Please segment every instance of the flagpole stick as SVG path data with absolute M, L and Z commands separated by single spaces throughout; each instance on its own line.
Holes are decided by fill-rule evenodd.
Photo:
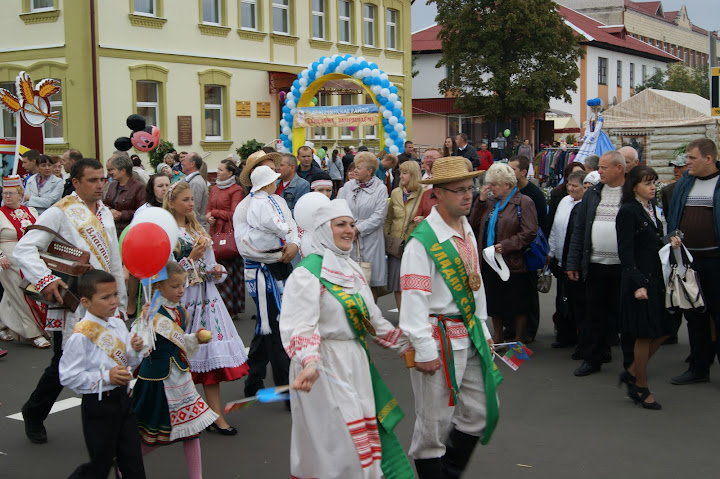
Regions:
M 13 166 L 12 175 L 16 175 L 19 163 L 21 160 L 20 154 L 21 136 L 21 122 L 22 120 L 19 114 L 15 114 L 16 124 L 16 133 L 15 156 L 15 160 Z

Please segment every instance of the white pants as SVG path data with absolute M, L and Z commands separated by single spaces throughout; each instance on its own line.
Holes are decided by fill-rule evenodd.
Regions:
M 442 457 L 445 453 L 445 439 L 453 426 L 461 432 L 475 436 L 481 436 L 486 424 L 486 403 L 483 379 L 479 355 L 474 345 L 466 349 L 454 350 L 455 376 L 459 391 L 455 408 L 449 406 L 450 392 L 444 373 L 444 366 L 433 375 L 424 374 L 414 369 L 410 371 L 412 387 L 414 392 L 416 420 L 409 455 L 415 459 L 426 459 Z

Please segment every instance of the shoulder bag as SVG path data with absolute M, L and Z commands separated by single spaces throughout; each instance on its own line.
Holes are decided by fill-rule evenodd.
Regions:
M 404 251 L 405 237 L 409 228 L 410 222 L 412 220 L 412 216 L 411 216 L 406 219 L 402 234 L 400 238 L 387 234 L 384 235 L 385 249 L 386 254 L 393 256 L 397 258 L 401 258 Z M 423 192 L 418 190 L 418 194 L 414 201 L 410 211 L 410 216 L 412 214 Z
M 684 246 L 681 244 L 681 264 L 682 268 L 679 268 L 678 262 L 674 251 L 670 249 L 670 264 L 672 268 L 666 289 L 665 302 L 666 309 L 673 311 L 689 311 L 704 312 L 706 307 L 702 291 L 697 272 L 692 268 Z M 684 273 L 678 270 L 684 268 Z
M 235 258 L 239 256 L 239 254 L 235 240 L 232 218 L 224 223 L 229 226 L 229 231 L 219 231 L 213 234 L 212 235 L 212 246 L 216 261 L 227 260 Z M 216 199 L 216 211 L 218 208 L 218 196 Z
M 371 282 L 372 274 L 372 263 L 363 261 L 362 251 L 360 247 L 359 241 L 356 237 L 355 241 L 358 253 L 358 263 L 361 268 L 364 277 L 367 285 L 369 286 Z
M 530 245 L 525 251 L 525 257 L 526 267 L 528 271 L 537 271 L 543 269 L 546 263 L 547 257 L 550 251 L 549 244 L 541 228 L 538 226 L 537 234 Z M 521 224 L 521 208 L 519 204 L 517 207 L 517 212 L 519 224 Z

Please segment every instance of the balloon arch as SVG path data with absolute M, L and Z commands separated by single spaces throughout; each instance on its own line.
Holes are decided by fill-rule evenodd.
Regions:
M 380 148 L 397 155 L 405 150 L 403 146 L 407 135 L 405 129 L 405 119 L 402 112 L 402 105 L 397 94 L 398 90 L 389 79 L 388 75 L 378 68 L 377 64 L 369 62 L 362 57 L 354 57 L 348 54 L 342 56 L 337 54 L 330 57 L 322 57 L 300 73 L 292 85 L 291 91 L 285 96 L 282 118 L 280 122 L 283 152 L 294 152 L 299 147 L 305 144 L 305 127 L 293 127 L 294 118 L 299 107 L 314 107 L 312 99 L 325 83 L 332 80 L 350 80 L 360 85 L 371 97 L 378 108 L 379 115 L 378 124 L 382 124 L 385 135 L 379 135 Z

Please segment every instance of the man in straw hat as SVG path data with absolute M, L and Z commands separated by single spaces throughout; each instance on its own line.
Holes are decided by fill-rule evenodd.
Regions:
M 471 208 L 474 178 L 482 171 L 469 172 L 464 157 L 455 156 L 437 159 L 433 166 L 433 177 L 420 182 L 434 185 L 433 191 L 439 202 L 419 225 L 407 241 L 401 264 L 402 305 L 399 326 L 409 337 L 415 349 L 415 369 L 410 371 L 415 398 L 416 421 L 409 455 L 414 458 L 420 479 L 441 477 L 460 478 L 479 439 L 484 444 L 489 441 L 498 419 L 498 401 L 495 391 L 502 378 L 492 360 L 492 338 L 485 324 L 487 317 L 484 287 L 480 275 L 479 255 L 474 234 L 466 218 Z
M 297 228 L 289 207 L 282 197 L 273 197 L 280 210 L 278 213 L 289 226 L 290 232 L 287 236 L 279 260 L 276 253 L 257 251 L 248 247 L 242 240 L 249 229 L 247 217 L 252 198 L 249 194 L 237 207 L 233 215 L 234 234 L 239 253 L 245 259 L 245 277 L 246 287 L 257 307 L 257 324 L 248 356 L 249 373 L 245 381 L 244 392 L 247 397 L 254 396 L 257 391 L 263 388 L 268 363 L 271 364 L 275 385 L 279 386 L 288 384 L 289 368 L 290 361 L 281 342 L 278 322 L 283 286 L 292 269 L 290 262 L 297 254 L 299 247 Z M 276 152 L 266 153 L 261 150 L 249 156 L 240 177 L 241 184 L 246 187 L 252 187 L 251 175 L 258 166 L 267 166 L 275 173 L 282 160 L 282 155 Z

